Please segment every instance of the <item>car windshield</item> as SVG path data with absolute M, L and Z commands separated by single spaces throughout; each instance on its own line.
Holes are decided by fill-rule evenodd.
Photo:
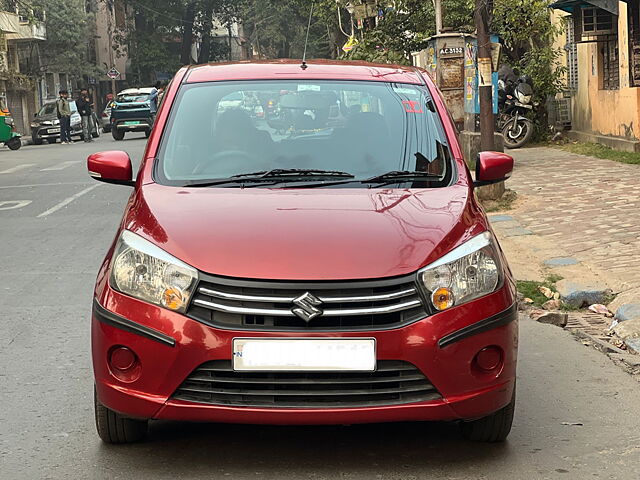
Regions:
M 51 102 L 44 105 L 43 106 L 38 113 L 38 117 L 39 116 L 51 115 L 56 113 L 56 102 Z M 76 102 L 73 100 L 69 102 L 70 110 L 73 112 L 77 112 Z
M 340 172 L 353 176 L 353 183 L 373 178 L 390 184 L 395 176 L 380 178 L 383 174 L 404 172 L 402 183 L 413 180 L 407 173 L 423 172 L 430 179 L 427 186 L 444 186 L 450 184 L 452 165 L 447 140 L 440 120 L 427 89 L 423 86 L 380 82 L 330 81 L 239 81 L 187 85 L 180 91 L 162 142 L 155 171 L 156 182 L 169 185 L 185 185 L 249 174 L 269 172 L 270 180 L 291 169 L 304 170 L 304 181 L 314 181 L 323 176 L 323 171 Z
M 125 103 L 144 102 L 149 99 L 149 94 L 145 94 L 139 93 L 141 94 L 119 94 L 116 99 L 116 103 Z

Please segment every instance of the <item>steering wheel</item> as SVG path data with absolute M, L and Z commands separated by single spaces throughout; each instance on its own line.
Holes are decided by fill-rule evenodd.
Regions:
M 255 164 L 255 160 L 251 155 L 246 152 L 238 150 L 227 150 L 216 153 L 209 161 L 198 163 L 192 172 L 195 174 L 214 174 L 217 176 L 230 176 L 245 171 Z

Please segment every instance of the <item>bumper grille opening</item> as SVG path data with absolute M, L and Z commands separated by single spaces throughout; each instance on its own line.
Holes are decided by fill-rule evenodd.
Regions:
M 319 329 L 346 330 L 380 328 L 394 328 L 408 324 L 428 315 L 414 282 L 414 276 L 380 280 L 327 282 L 280 282 L 253 280 L 248 281 L 215 277 L 204 275 L 199 284 L 187 313 L 191 318 L 215 327 L 234 329 L 261 330 L 315 330 Z M 315 298 L 310 308 L 308 304 L 301 309 L 317 312 L 310 318 L 304 319 L 294 313 L 300 307 L 299 300 L 303 295 L 310 295 Z
M 376 372 L 234 372 L 230 360 L 217 360 L 204 363 L 188 377 L 173 395 L 174 399 L 197 403 L 228 406 L 246 406 L 284 408 L 339 408 L 393 405 L 436 400 L 441 398 L 440 394 L 418 368 L 408 362 L 391 360 L 379 360 Z

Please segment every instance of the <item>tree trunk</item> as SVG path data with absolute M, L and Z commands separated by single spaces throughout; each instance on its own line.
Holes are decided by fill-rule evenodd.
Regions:
M 193 43 L 193 24 L 195 17 L 195 6 L 191 3 L 189 3 L 186 8 L 183 20 L 183 35 L 181 49 L 181 61 L 183 65 L 192 64 L 191 51 Z
M 211 51 L 211 35 L 213 28 L 213 2 L 210 1 L 206 3 L 206 8 L 203 14 L 204 18 L 201 45 L 200 51 L 198 59 L 198 63 L 206 63 L 210 61 Z

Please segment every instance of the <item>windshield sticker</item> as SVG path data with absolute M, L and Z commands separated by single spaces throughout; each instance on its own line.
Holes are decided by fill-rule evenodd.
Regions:
M 407 113 L 423 113 L 422 107 L 418 101 L 407 100 L 403 100 L 402 103 Z
M 320 85 L 315 85 L 299 84 L 297 90 L 298 91 L 320 91 L 321 89 Z

